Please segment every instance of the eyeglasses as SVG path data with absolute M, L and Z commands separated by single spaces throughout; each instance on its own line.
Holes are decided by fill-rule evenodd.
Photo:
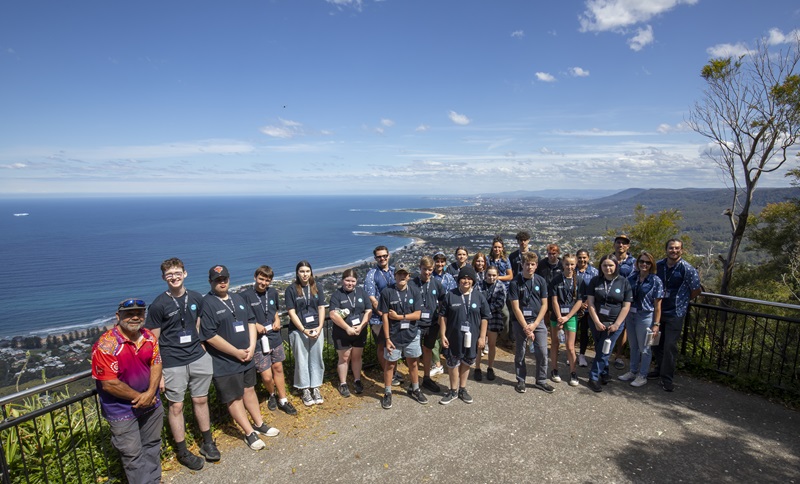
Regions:
M 141 308 L 146 309 L 146 305 L 145 301 L 138 299 L 131 299 L 124 301 L 119 304 L 119 309 L 132 309 Z
M 652 263 L 650 261 L 646 260 L 639 260 L 638 262 L 639 264 L 652 265 Z
M 167 280 L 177 279 L 183 277 L 183 272 L 170 272 L 172 273 L 168 273 L 164 274 L 164 278 Z
M 389 255 L 387 254 L 385 255 L 376 255 L 375 258 L 377 260 L 388 259 Z

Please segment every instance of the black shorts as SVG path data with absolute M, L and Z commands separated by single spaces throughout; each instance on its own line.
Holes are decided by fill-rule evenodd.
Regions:
M 244 372 L 212 378 L 217 392 L 217 396 L 222 402 L 226 404 L 238 399 L 242 398 L 245 388 L 255 387 L 256 381 L 256 370 L 254 366 Z
M 332 333 L 335 350 L 346 350 L 352 348 L 363 348 L 366 344 L 368 330 L 367 332 L 366 327 L 360 334 L 356 336 L 349 336 L 344 330 L 337 326 L 334 326 Z
M 502 315 L 498 318 L 490 318 L 488 321 L 488 325 L 487 327 L 488 331 L 499 333 L 503 331 L 504 327 L 504 320 L 502 319 Z
M 420 332 L 421 342 L 422 346 L 428 349 L 433 350 L 437 341 L 439 338 L 439 330 L 440 328 L 438 323 L 434 323 L 429 327 L 421 327 Z

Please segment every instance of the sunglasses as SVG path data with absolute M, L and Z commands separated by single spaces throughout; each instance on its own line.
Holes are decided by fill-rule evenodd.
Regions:
M 638 263 L 641 264 L 652 265 L 652 263 L 650 261 L 646 260 L 639 260 Z
M 375 258 L 377 260 L 387 259 L 389 257 L 388 253 L 387 255 L 376 255 Z
M 146 309 L 146 304 L 144 300 L 138 299 L 131 299 L 124 301 L 119 304 L 119 309 L 134 309 L 141 308 Z

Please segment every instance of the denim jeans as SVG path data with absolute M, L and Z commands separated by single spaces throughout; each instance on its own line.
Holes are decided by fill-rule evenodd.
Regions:
M 660 327 L 662 332 L 661 340 L 658 346 L 654 347 L 654 358 L 656 365 L 656 369 L 659 373 L 662 381 L 672 382 L 673 380 L 678 354 L 678 343 L 681 337 L 682 330 L 685 317 L 667 316 L 662 314 Z
M 548 352 L 547 341 L 548 329 L 543 321 L 536 328 L 534 332 L 534 347 L 536 363 L 536 383 L 541 383 L 546 382 L 547 378 L 548 363 L 547 352 Z M 514 331 L 515 353 L 515 371 L 517 381 L 525 381 L 527 375 L 527 371 L 525 358 L 527 349 L 526 344 L 527 338 L 522 328 L 515 319 L 511 323 Z
M 112 444 L 119 451 L 128 482 L 132 484 L 149 484 L 161 482 L 161 435 L 164 418 L 164 410 L 162 404 L 150 412 L 142 415 L 135 419 L 109 422 Z
M 652 353 L 651 346 L 645 344 L 648 329 L 650 328 L 653 321 L 653 312 L 639 311 L 635 313 L 629 313 L 625 323 L 630 347 L 630 372 L 634 374 L 646 377 L 648 372 L 652 357 Z
M 289 337 L 293 355 L 295 359 L 294 386 L 299 389 L 312 388 L 316 388 L 321 386 L 323 382 L 324 364 L 323 357 L 324 335 L 321 335 L 315 339 L 311 339 L 300 331 L 292 331 Z
M 610 354 L 614 350 L 617 340 L 625 329 L 624 322 L 619 329 L 611 334 L 606 331 L 599 332 L 591 318 L 589 324 L 595 343 L 595 357 L 590 370 L 590 379 L 595 381 L 599 380 L 601 374 L 608 375 L 608 362 Z M 605 338 L 611 339 L 610 353 L 602 353 Z

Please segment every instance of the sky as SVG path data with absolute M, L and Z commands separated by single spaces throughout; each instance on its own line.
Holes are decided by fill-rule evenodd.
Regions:
M 178 195 L 477 194 L 518 190 L 725 187 L 724 177 L 712 161 L 702 156 L 708 141 L 689 129 L 686 122 L 705 85 L 699 71 L 710 58 L 747 52 L 762 37 L 779 48 L 800 34 L 800 4 L 793 0 L 611 0 L 555 1 L 511 0 L 360 0 L 118 1 L 6 0 L 0 6 L 0 196 L 57 195 Z M 778 173 L 763 177 L 760 186 L 788 186 L 788 180 Z

